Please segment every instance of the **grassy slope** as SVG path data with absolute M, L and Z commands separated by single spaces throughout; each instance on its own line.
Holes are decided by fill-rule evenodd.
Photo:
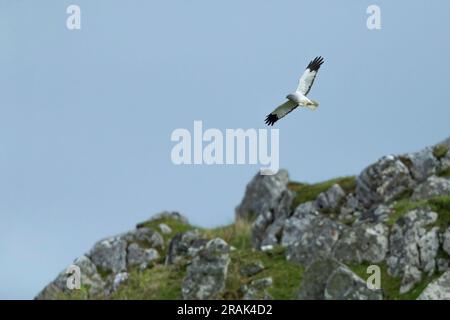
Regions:
M 171 219 L 162 219 L 154 221 L 146 222 L 140 225 L 156 229 L 160 223 L 165 223 L 171 227 L 174 232 L 164 236 L 167 247 L 169 239 L 177 233 L 186 231 L 194 228 L 199 230 L 205 238 L 221 237 L 237 249 L 230 252 L 231 261 L 229 267 L 226 288 L 222 298 L 227 299 L 238 299 L 242 297 L 239 287 L 253 280 L 239 275 L 240 266 L 261 260 L 266 269 L 253 278 L 273 277 L 273 285 L 268 291 L 274 299 L 293 299 L 300 284 L 303 268 L 285 260 L 283 248 L 277 248 L 271 253 L 265 253 L 252 250 L 250 241 L 251 223 L 244 221 L 239 221 L 232 225 L 209 229 L 196 228 Z M 182 264 L 177 266 L 164 266 L 164 251 L 161 259 L 155 267 L 144 271 L 132 270 L 130 274 L 130 279 L 120 287 L 118 291 L 110 298 L 114 299 L 181 299 L 181 284 L 185 275 L 186 265 Z M 393 225 L 398 219 L 409 210 L 419 206 L 428 205 L 440 215 L 436 223 L 441 229 L 450 226 L 450 196 L 434 198 L 426 201 L 412 202 L 406 199 L 397 201 L 394 205 L 394 212 L 388 224 Z M 339 183 L 346 192 L 352 192 L 355 188 L 355 177 L 345 177 L 314 184 L 306 184 L 293 182 L 289 184 L 289 188 L 296 192 L 295 205 L 315 199 L 319 193 L 325 191 L 335 183 Z M 380 264 L 382 275 L 382 287 L 386 299 L 415 299 L 429 282 L 438 276 L 438 274 L 426 278 L 408 293 L 403 295 L 399 295 L 400 279 L 388 276 L 386 264 Z M 363 278 L 368 278 L 366 272 L 368 264 L 350 265 L 352 270 Z M 82 290 L 70 298 L 86 298 L 86 292 Z

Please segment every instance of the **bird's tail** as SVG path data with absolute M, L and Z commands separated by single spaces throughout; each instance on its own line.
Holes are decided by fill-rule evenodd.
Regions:
M 319 105 L 319 103 L 317 101 L 311 100 L 311 103 L 305 104 L 305 107 L 309 108 L 311 110 L 315 110 Z

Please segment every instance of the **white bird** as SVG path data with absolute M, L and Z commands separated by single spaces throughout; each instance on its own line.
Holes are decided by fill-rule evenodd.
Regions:
M 299 80 L 298 86 L 295 92 L 287 95 L 286 98 L 289 100 L 284 103 L 278 107 L 265 118 L 265 123 L 269 125 L 273 125 L 277 121 L 292 111 L 299 106 L 303 106 L 313 110 L 319 106 L 317 102 L 309 99 L 306 96 L 309 92 L 314 82 L 316 76 L 320 67 L 324 61 L 322 57 L 317 57 L 309 63 L 306 69 L 303 74 Z

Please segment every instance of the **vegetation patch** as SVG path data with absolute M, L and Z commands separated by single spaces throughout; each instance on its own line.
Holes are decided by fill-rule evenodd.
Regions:
M 447 153 L 450 149 L 450 147 L 443 145 L 436 145 L 438 146 L 434 147 L 433 152 L 434 157 L 435 157 L 439 160 L 446 156 Z
M 439 196 L 426 200 L 412 201 L 408 199 L 404 199 L 399 201 L 394 204 L 394 211 L 389 218 L 387 224 L 392 227 L 398 220 L 400 218 L 408 212 L 414 209 L 421 208 L 428 208 L 434 212 L 438 213 L 438 219 L 434 225 L 439 227 L 442 231 L 450 226 L 450 196 Z
M 130 278 L 122 285 L 118 289 L 110 298 L 114 299 L 149 300 L 181 299 L 181 287 L 183 279 L 185 276 L 185 266 L 177 265 L 172 265 L 168 266 L 162 265 L 157 265 L 152 268 L 141 271 L 136 269 L 130 272 Z
M 295 208 L 300 204 L 308 201 L 312 201 L 316 199 L 319 194 L 328 190 L 332 186 L 336 183 L 340 185 L 343 190 L 347 193 L 355 192 L 356 186 L 356 179 L 353 175 L 348 177 L 344 177 L 333 179 L 326 181 L 314 184 L 310 184 L 294 182 L 291 182 L 288 184 L 288 188 L 296 193 L 293 203 L 293 208 Z

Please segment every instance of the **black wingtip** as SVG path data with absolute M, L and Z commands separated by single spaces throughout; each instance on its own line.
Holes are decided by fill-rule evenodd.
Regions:
M 308 64 L 307 68 L 311 70 L 309 71 L 318 71 L 320 67 L 323 63 L 324 61 L 323 57 L 319 56 L 318 56 Z
M 274 123 L 279 120 L 278 116 L 275 114 L 271 114 L 267 115 L 267 116 L 265 120 L 265 123 L 270 126 L 273 126 Z

